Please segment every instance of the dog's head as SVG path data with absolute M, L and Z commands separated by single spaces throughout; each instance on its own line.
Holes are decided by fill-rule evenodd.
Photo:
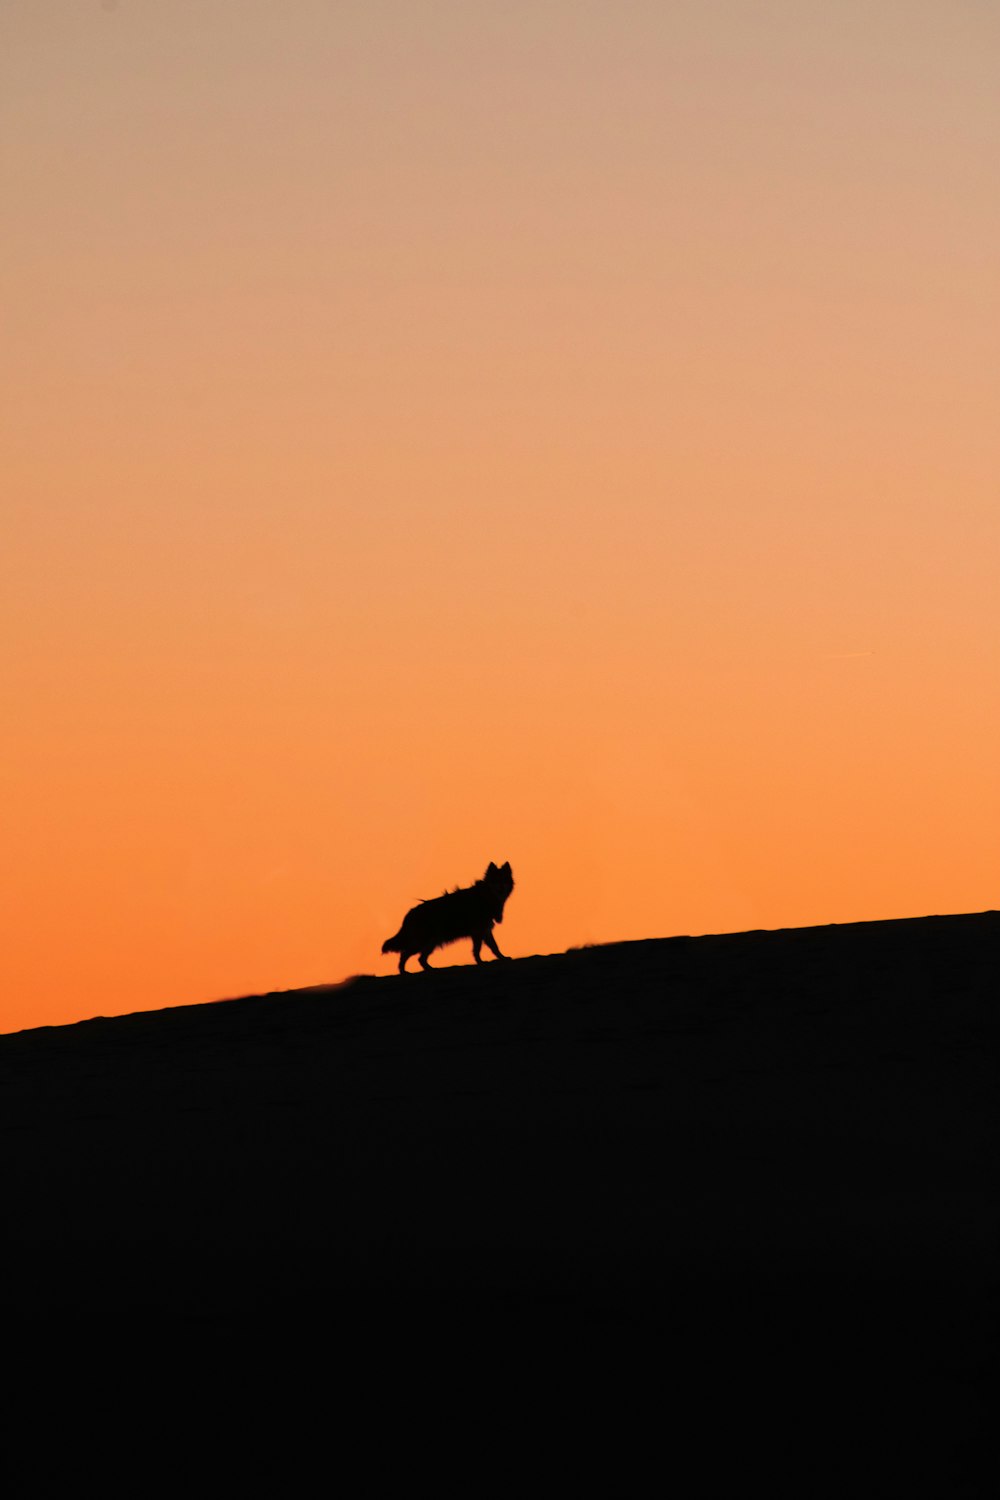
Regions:
M 494 920 L 498 923 L 502 922 L 504 905 L 514 887 L 511 865 L 507 861 L 501 868 L 491 861 L 486 871 L 483 882 L 489 890 L 492 899 Z

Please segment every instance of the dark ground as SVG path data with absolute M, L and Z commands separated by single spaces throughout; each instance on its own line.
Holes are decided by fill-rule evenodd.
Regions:
M 520 1453 L 532 1432 L 560 1433 L 585 1470 L 592 1445 L 653 1446 L 673 1476 L 678 1452 L 701 1465 L 701 1481 L 677 1493 L 729 1493 L 794 1469 L 797 1493 L 987 1494 L 997 1482 L 972 1480 L 973 1459 L 992 1459 L 997 1334 L 998 1150 L 995 1031 L 1000 914 L 990 914 L 621 944 L 543 957 L 146 1013 L 0 1037 L 0 1139 L 7 1261 L 5 1326 L 35 1337 L 133 1345 L 137 1366 L 166 1349 L 227 1382 L 320 1372 L 328 1410 L 345 1385 L 425 1411 L 476 1407 L 494 1446 Z

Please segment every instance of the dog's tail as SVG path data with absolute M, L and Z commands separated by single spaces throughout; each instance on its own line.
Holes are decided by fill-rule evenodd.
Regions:
M 401 931 L 389 938 L 383 943 L 381 951 L 385 954 L 392 952 L 401 952 Z

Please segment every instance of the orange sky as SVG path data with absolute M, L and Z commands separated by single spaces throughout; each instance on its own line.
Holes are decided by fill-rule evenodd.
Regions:
M 0 11 L 4 460 L 0 678 L 4 698 L 3 1030 L 393 970 L 378 948 L 411 903 L 510 859 L 517 882 L 500 940 L 512 956 L 616 939 L 982 909 L 997 905 L 1000 730 L 998 415 L 1000 8 L 974 0 L 506 0 L 6 0 Z M 436 960 L 468 962 L 467 944 Z

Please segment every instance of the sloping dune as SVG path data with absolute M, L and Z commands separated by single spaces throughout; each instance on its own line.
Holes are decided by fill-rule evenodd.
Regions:
M 912 1444 L 949 1492 L 965 1493 L 951 1468 L 979 1437 L 993 1381 L 998 1233 L 995 1023 L 1000 913 L 626 943 L 534 958 L 186 1007 L 0 1037 L 0 1117 L 11 1317 L 186 1328 L 194 1339 L 319 1337 L 343 1350 L 448 1349 L 479 1380 L 543 1364 L 563 1381 L 627 1380 L 693 1421 L 708 1399 L 728 1432 L 774 1424 L 774 1402 L 800 1426 L 835 1414 L 846 1453 L 874 1433 Z

